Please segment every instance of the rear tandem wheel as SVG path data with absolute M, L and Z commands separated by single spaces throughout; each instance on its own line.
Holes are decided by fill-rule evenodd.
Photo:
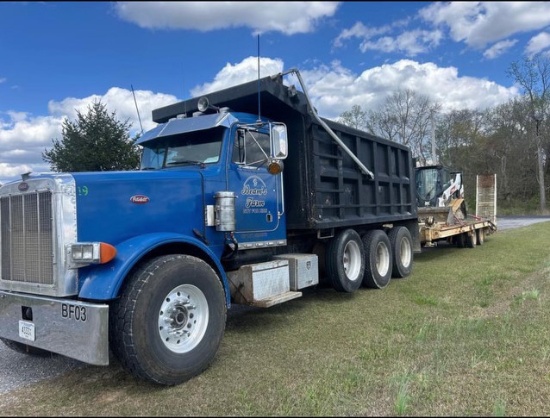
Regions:
M 369 231 L 364 235 L 362 239 L 365 249 L 365 261 L 366 259 L 365 273 L 362 284 L 366 287 L 378 289 L 381 289 L 387 286 L 392 276 L 392 249 L 390 241 L 386 233 L 382 230 L 377 229 Z
M 365 257 L 364 246 L 358 233 L 352 229 L 348 229 L 339 233 L 336 237 L 332 238 L 327 247 L 325 256 L 326 274 L 329 282 L 336 291 L 343 292 L 352 293 L 360 287 L 362 282 L 365 269 Z
M 469 248 L 473 248 L 476 246 L 477 242 L 477 235 L 476 230 L 472 230 L 470 231 L 465 233 L 466 237 L 465 238 L 467 247 Z
M 484 228 L 480 228 L 476 230 L 477 240 L 477 245 L 483 245 L 485 238 L 485 230 Z
M 411 274 L 413 265 L 413 248 L 412 239 L 409 229 L 403 226 L 396 226 L 389 231 L 388 235 L 393 255 L 393 262 L 392 277 L 399 278 L 403 278 L 408 276 Z

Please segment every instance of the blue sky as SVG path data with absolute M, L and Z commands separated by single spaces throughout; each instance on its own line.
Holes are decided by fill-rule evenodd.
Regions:
M 49 171 L 40 154 L 52 145 L 52 139 L 61 139 L 61 124 L 65 118 L 75 119 L 77 110 L 84 112 L 93 100 L 101 100 L 119 119 L 131 122 L 133 132 L 140 131 L 140 126 L 132 91 L 133 86 L 144 130 L 154 128 L 150 113 L 153 109 L 204 93 L 255 79 L 258 74 L 258 35 L 261 77 L 292 68 L 299 68 L 312 100 L 321 116 L 334 119 L 357 103 L 365 110 L 374 109 L 397 89 L 413 89 L 441 103 L 443 111 L 462 108 L 481 109 L 504 103 L 521 92 L 506 72 L 512 62 L 524 56 L 550 52 L 550 2 L 265 2 L 0 2 L 0 184 L 18 177 L 23 173 Z

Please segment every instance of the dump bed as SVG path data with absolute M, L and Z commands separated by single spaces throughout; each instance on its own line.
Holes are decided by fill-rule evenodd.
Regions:
M 232 111 L 251 113 L 285 123 L 288 129 L 289 154 L 284 163 L 284 191 L 288 230 L 302 230 L 321 229 L 366 224 L 380 224 L 417 219 L 416 201 L 413 191 L 414 170 L 411 152 L 408 147 L 326 119 L 322 119 L 347 147 L 373 174 L 373 178 L 361 171 L 354 159 L 350 157 L 310 112 L 307 99 L 304 93 L 283 84 L 282 77 L 267 77 L 206 95 L 210 104 L 219 107 L 229 107 Z M 153 110 L 153 120 L 161 124 L 176 116 L 185 114 L 189 117 L 198 110 L 198 97 Z

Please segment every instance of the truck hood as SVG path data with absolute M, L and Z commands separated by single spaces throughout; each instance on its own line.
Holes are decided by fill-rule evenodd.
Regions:
M 23 194 L 28 187 L 25 183 L 38 185 L 38 189 L 50 188 L 50 184 L 63 184 L 56 193 L 62 190 L 75 202 L 77 230 L 77 240 L 81 242 L 102 241 L 115 245 L 137 235 L 167 232 L 195 236 L 193 229 L 205 234 L 204 205 L 214 204 L 216 191 L 224 190 L 224 184 L 220 181 L 219 168 L 211 167 L 200 169 L 194 165 L 167 170 L 147 171 L 78 172 L 72 173 L 39 173 L 26 176 L 24 181 L 10 182 L 2 187 L 2 194 Z M 74 188 L 65 186 L 74 182 Z
M 76 188 L 76 200 L 78 236 L 79 241 L 106 241 L 115 244 L 137 235 L 162 232 L 170 232 L 193 235 L 193 229 L 204 230 L 204 204 L 213 204 L 214 196 L 209 202 L 205 202 L 204 183 L 204 174 L 195 169 L 184 170 L 84 173 L 74 173 Z

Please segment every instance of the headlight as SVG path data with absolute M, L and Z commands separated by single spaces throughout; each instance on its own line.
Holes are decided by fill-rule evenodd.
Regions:
M 112 260 L 116 255 L 116 248 L 109 244 L 101 242 L 91 242 L 87 243 L 74 243 L 69 245 L 68 252 L 68 260 L 72 268 L 76 268 L 91 264 L 103 264 Z

